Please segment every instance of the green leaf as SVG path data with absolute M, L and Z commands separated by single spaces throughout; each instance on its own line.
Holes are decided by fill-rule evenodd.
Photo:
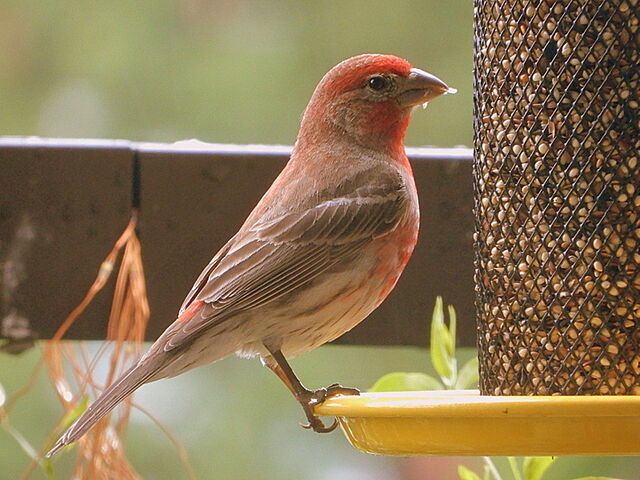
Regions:
M 89 402 L 88 396 L 84 395 L 80 400 L 76 406 L 65 415 L 62 419 L 60 423 L 60 427 L 65 430 L 70 427 L 73 422 L 88 408 Z
M 522 476 L 521 476 L 519 467 L 517 462 L 516 457 L 511 456 L 507 457 L 507 458 L 514 480 L 522 480 Z
M 40 463 L 40 466 L 47 479 L 48 480 L 54 480 L 56 479 L 55 472 L 53 466 L 53 459 L 49 458 L 43 458 Z
M 438 390 L 444 387 L 438 380 L 431 376 L 423 373 L 415 372 L 396 372 L 385 375 L 381 378 L 371 387 L 369 391 L 377 392 L 398 391 Z
M 541 480 L 547 470 L 555 461 L 557 457 L 525 457 L 523 463 L 523 469 L 525 480 Z
M 488 466 L 485 465 L 483 469 L 483 475 L 482 480 L 491 480 L 491 472 Z
M 503 480 L 493 461 L 490 456 L 483 456 L 482 458 L 485 465 L 485 478 L 488 471 L 493 480 Z
M 443 304 L 442 297 L 437 297 L 432 317 L 431 327 L 430 352 L 431 360 L 434 368 L 442 380 L 443 384 L 448 388 L 452 388 L 455 384 L 456 370 L 455 347 L 455 341 L 452 337 L 451 332 L 447 327 L 444 320 Z M 453 329 L 455 332 L 455 314 L 453 320 Z
M 450 343 L 448 346 L 449 350 L 449 354 L 453 357 L 455 357 L 456 351 L 456 332 L 457 316 L 454 308 L 452 305 L 448 305 L 449 323 L 449 331 Z
M 477 475 L 477 474 L 466 467 L 462 465 L 458 465 L 458 474 L 461 480 L 481 480 L 480 476 Z
M 75 407 L 65 414 L 61 420 L 58 427 L 63 431 L 70 427 L 82 414 L 89 407 L 89 399 L 87 395 L 83 395 Z M 49 471 L 46 469 L 52 469 L 52 463 L 42 463 L 43 470 L 48 477 L 53 474 Z M 61 451 L 62 452 L 73 449 L 75 444 L 71 444 L 64 447 Z M 52 442 L 47 449 L 50 449 L 53 445 L 53 439 Z
M 479 365 L 478 358 L 474 357 L 465 363 L 463 367 L 459 370 L 457 379 L 455 385 L 455 389 L 462 389 L 477 388 L 479 380 Z

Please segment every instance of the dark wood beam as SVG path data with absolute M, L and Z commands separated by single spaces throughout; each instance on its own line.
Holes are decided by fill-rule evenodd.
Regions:
M 78 141 L 0 138 L 0 290 L 2 294 L 0 337 L 11 336 L 20 325 L 27 325 L 36 338 L 50 338 L 67 314 L 83 297 L 104 258 L 127 223 L 133 202 L 140 202 L 139 229 L 152 315 L 146 338 L 154 340 L 173 319 L 184 296 L 207 261 L 236 230 L 286 162 L 291 148 L 285 147 L 215 145 L 186 142 L 170 145 L 104 141 Z M 459 319 L 459 338 L 461 345 L 475 345 L 475 325 L 473 303 L 471 151 L 467 150 L 409 149 L 420 196 L 422 221 L 419 243 L 409 266 L 389 299 L 361 325 L 341 338 L 338 343 L 369 345 L 426 345 L 428 334 L 426 327 L 437 294 L 456 307 Z M 79 319 L 66 337 L 73 339 L 104 339 L 112 290 L 106 289 Z

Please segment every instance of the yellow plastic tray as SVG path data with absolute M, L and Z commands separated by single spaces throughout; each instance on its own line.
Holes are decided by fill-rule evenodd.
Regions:
M 427 391 L 413 392 L 365 393 L 360 396 L 332 397 L 316 408 L 317 415 L 337 417 L 348 440 L 355 448 L 368 453 L 393 455 L 640 455 L 640 396 L 481 396 L 478 391 Z

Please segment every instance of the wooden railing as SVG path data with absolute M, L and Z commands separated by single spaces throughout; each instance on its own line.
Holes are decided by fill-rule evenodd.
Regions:
M 2 295 L 0 336 L 9 336 L 17 318 L 37 338 L 49 338 L 90 286 L 102 261 L 129 220 L 133 207 L 139 210 L 139 230 L 152 315 L 146 338 L 153 339 L 175 318 L 176 311 L 195 278 L 217 249 L 234 233 L 288 159 L 291 147 L 217 145 L 183 141 L 173 145 L 106 141 L 67 140 L 31 138 L 1 138 L 0 143 L 0 288 Z M 398 286 L 386 302 L 356 329 L 342 337 L 338 343 L 378 345 L 425 345 L 428 337 L 426 326 L 437 294 L 456 307 L 459 319 L 458 337 L 461 345 L 476 345 L 473 295 L 471 150 L 467 149 L 407 149 L 413 165 L 420 196 L 422 222 L 418 247 Z M 65 337 L 75 339 L 104 339 L 112 290 L 101 293 Z

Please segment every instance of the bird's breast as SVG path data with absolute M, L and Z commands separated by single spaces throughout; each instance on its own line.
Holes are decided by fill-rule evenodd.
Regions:
M 384 237 L 377 239 L 374 243 L 380 244 L 374 247 L 377 260 L 372 277 L 378 279 L 381 285 L 378 303 L 381 303 L 385 299 L 395 286 L 407 264 L 412 254 L 417 241 L 419 228 L 419 217 L 416 211 L 409 214 L 404 222 L 400 223 L 395 230 Z

